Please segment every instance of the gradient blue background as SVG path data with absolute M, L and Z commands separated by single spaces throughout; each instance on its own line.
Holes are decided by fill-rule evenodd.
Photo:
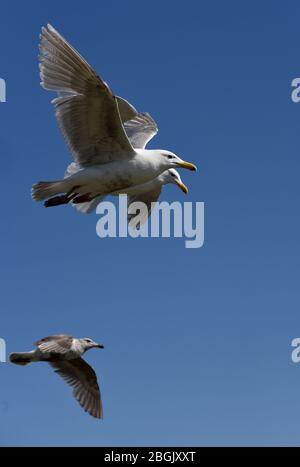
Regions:
M 91 337 L 107 345 L 103 351 L 92 351 L 86 355 L 99 374 L 105 411 L 105 421 L 96 421 L 83 412 L 71 396 L 71 390 L 44 364 L 24 368 L 0 363 L 0 445 L 107 446 L 300 445 L 300 366 L 291 362 L 291 339 L 300 336 L 299 283 L 299 232 L 300 106 L 291 101 L 291 79 L 300 76 L 300 4 L 296 1 L 147 1 L 71 2 L 53 0 L 47 4 L 36 1 L 11 1 L 1 5 L 0 76 L 7 80 L 7 103 L 0 104 L 1 198 L 1 317 L 0 336 L 7 340 L 7 352 L 30 349 L 33 341 L 46 335 L 62 332 Z M 56 124 L 50 101 L 55 96 L 39 87 L 37 58 L 40 27 L 50 21 L 86 58 L 118 94 L 130 100 L 139 110 L 151 112 L 161 130 L 149 147 L 169 149 L 198 164 L 198 173 L 181 172 L 190 192 L 188 199 L 172 185 L 165 189 L 163 199 L 205 201 L 205 246 L 197 250 L 185 250 L 183 239 L 99 239 L 94 231 L 98 216 L 82 216 L 69 206 L 48 210 L 30 200 L 30 187 L 35 180 L 59 178 L 71 159 Z

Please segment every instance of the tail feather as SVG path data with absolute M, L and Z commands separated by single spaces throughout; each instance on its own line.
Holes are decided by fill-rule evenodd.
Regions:
M 46 182 L 42 181 L 33 185 L 32 190 L 32 198 L 36 201 L 40 201 L 54 196 L 58 194 L 63 193 L 66 191 L 64 186 L 62 182 L 58 181 L 50 182 Z
M 12 353 L 9 357 L 10 362 L 19 365 L 26 365 L 30 363 L 35 360 L 34 357 L 34 353 L 36 352 L 32 351 L 34 352 L 24 352 Z

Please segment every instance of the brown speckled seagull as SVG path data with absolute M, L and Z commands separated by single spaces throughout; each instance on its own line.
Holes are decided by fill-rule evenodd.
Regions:
M 68 384 L 74 388 L 73 395 L 86 412 L 96 418 L 103 418 L 103 412 L 100 392 L 95 371 L 82 357 L 85 352 L 92 348 L 103 348 L 104 346 L 95 342 L 89 338 L 75 338 L 69 335 L 53 335 L 42 339 L 34 344 L 38 347 L 34 350 L 29 352 L 24 352 L 12 353 L 9 358 L 11 362 L 20 365 L 26 365 L 35 362 L 48 362 L 55 370 Z

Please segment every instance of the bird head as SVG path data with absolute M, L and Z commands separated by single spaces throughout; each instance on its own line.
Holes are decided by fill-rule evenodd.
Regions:
M 83 338 L 79 339 L 80 344 L 81 344 L 85 351 L 92 348 L 103 348 L 105 347 L 101 344 L 97 343 L 91 339 L 89 338 Z
M 169 151 L 161 150 L 160 151 L 159 150 L 161 158 L 162 157 L 164 161 L 164 165 L 168 168 L 185 168 L 192 171 L 196 171 L 197 167 L 193 164 L 189 162 L 187 162 L 183 160 L 175 154 Z
M 183 183 L 179 174 L 176 169 L 168 169 L 168 170 L 164 172 L 161 176 L 161 178 L 164 184 L 175 184 L 186 194 L 188 193 L 188 189 L 186 185 Z

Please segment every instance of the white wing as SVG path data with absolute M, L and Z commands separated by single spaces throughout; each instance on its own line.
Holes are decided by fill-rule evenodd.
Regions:
M 146 144 L 157 134 L 158 128 L 155 122 L 149 113 L 137 113 L 131 120 L 125 121 L 124 126 L 127 135 L 130 141 L 131 145 L 135 148 L 145 148 Z
M 157 201 L 158 200 L 162 190 L 162 184 L 161 184 L 149 192 L 143 192 L 143 193 L 128 197 L 128 210 L 133 202 L 143 202 L 147 207 L 147 212 L 145 216 L 141 216 L 140 223 L 143 224 L 146 222 L 152 211 Z M 136 214 L 132 214 L 128 212 L 128 223 L 139 213 L 138 210 Z
M 116 98 L 120 115 L 121 119 L 123 123 L 134 118 L 138 113 L 137 111 L 132 104 L 131 104 L 126 100 L 118 96 Z
M 79 53 L 49 24 L 46 28 L 42 28 L 40 47 L 41 54 L 40 59 L 40 68 L 41 84 L 45 89 L 58 92 L 60 97 L 53 100 L 59 126 L 76 162 L 84 166 L 106 163 L 112 161 L 131 157 L 134 151 L 126 135 L 120 118 L 117 99 L 108 86 L 95 72 Z

